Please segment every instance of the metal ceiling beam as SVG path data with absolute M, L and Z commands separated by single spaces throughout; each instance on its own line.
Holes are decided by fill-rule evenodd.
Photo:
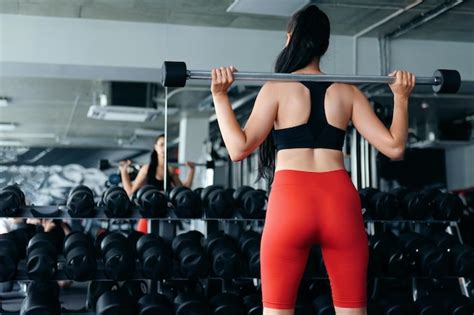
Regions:
M 448 0 L 442 4 L 432 9 L 427 12 L 423 12 L 406 23 L 402 24 L 395 30 L 386 34 L 385 37 L 391 39 L 395 39 L 423 25 L 441 15 L 461 4 L 465 1 L 463 0 Z

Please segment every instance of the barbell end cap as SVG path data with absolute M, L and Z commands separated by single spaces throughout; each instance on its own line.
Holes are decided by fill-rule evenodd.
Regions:
M 460 73 L 456 70 L 443 69 L 439 69 L 435 71 L 433 76 L 439 78 L 440 83 L 432 86 L 434 92 L 440 94 L 453 93 L 457 93 L 460 87 L 461 83 L 461 78 Z
M 185 62 L 173 61 L 164 61 L 161 71 L 162 79 L 162 85 L 166 87 L 184 87 L 186 83 L 187 75 L 187 70 Z

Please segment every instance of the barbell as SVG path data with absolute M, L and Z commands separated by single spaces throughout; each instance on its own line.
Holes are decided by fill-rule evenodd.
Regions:
M 324 82 L 357 83 L 375 83 L 390 84 L 394 82 L 395 78 L 391 76 L 359 75 L 330 75 L 310 74 L 273 73 L 251 72 L 238 72 L 234 73 L 234 80 L 260 81 L 301 81 Z M 162 84 L 166 87 L 184 87 L 187 80 L 191 79 L 206 80 L 211 80 L 211 72 L 200 70 L 188 70 L 185 62 L 171 61 L 164 61 L 162 68 Z M 416 84 L 421 85 L 431 85 L 434 93 L 456 93 L 459 89 L 461 82 L 461 76 L 457 70 L 440 69 L 435 71 L 432 77 L 416 77 Z
M 107 170 L 107 169 L 119 167 L 119 163 L 113 162 L 110 161 L 105 159 L 101 159 L 100 161 L 99 159 L 99 169 L 102 170 Z M 205 163 L 194 163 L 195 167 L 200 167 L 213 168 L 212 163 L 212 161 L 208 161 Z M 175 167 L 186 166 L 186 163 L 168 162 L 166 165 Z M 133 164 L 129 165 L 134 168 L 139 169 L 140 167 L 139 165 L 131 163 Z

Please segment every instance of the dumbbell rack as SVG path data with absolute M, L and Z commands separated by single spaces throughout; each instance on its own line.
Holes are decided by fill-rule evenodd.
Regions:
M 238 237 L 243 228 L 243 224 L 254 224 L 259 228 L 263 227 L 265 219 L 252 219 L 244 218 L 237 212 L 230 218 L 208 218 L 204 215 L 199 218 L 178 218 L 170 208 L 165 217 L 159 218 L 148 218 L 156 228 L 156 232 L 163 238 L 167 240 L 172 240 L 176 234 L 176 222 L 185 221 L 197 220 L 205 222 L 206 234 L 216 231 L 223 227 L 225 233 L 231 236 Z M 133 208 L 127 218 L 110 218 L 106 216 L 103 207 L 97 207 L 93 218 L 89 217 L 85 218 L 71 217 L 66 206 L 36 206 L 32 205 L 23 207 L 18 210 L 15 217 L 27 219 L 28 218 L 67 219 L 95 219 L 99 220 L 134 219 L 138 219 L 142 218 L 138 208 Z M 369 235 L 373 235 L 377 225 L 407 224 L 411 225 L 412 230 L 416 231 L 421 224 L 448 224 L 453 235 L 455 233 L 461 243 L 462 241 L 457 221 L 429 220 L 364 220 Z M 227 279 L 216 277 L 208 276 L 197 280 L 203 280 L 207 285 L 208 292 L 213 291 L 225 291 L 227 284 L 233 280 L 251 280 L 259 282 L 259 278 L 243 277 L 236 277 L 231 279 Z M 11 281 L 30 281 L 26 273 L 25 260 L 19 262 L 17 276 Z M 58 256 L 58 270 L 54 280 L 66 280 L 67 278 L 64 272 L 64 256 Z M 105 275 L 102 261 L 99 258 L 97 272 L 94 280 L 110 280 Z M 469 284 L 464 278 L 454 277 L 443 277 L 446 278 L 457 278 L 461 287 L 463 294 L 469 297 L 469 292 L 467 288 Z M 64 310 L 64 314 L 70 313 L 87 315 L 92 314 L 88 309 L 70 311 Z M 137 280 L 148 280 L 143 277 L 138 266 L 131 278 Z M 416 298 L 416 280 L 428 277 L 411 277 L 413 294 Z M 186 281 L 190 279 L 184 278 L 175 277 L 168 279 L 159 279 L 161 280 Z M 327 280 L 327 277 L 306 277 L 305 280 L 315 280 L 322 279 Z M 152 287 L 159 286 L 160 281 L 152 281 Z M 2 314 L 11 315 L 18 314 L 17 312 L 2 312 Z M 394 277 L 374 277 L 380 279 L 391 279 Z
M 459 221 L 453 220 L 364 220 L 367 226 L 367 230 L 369 235 L 374 235 L 376 230 L 376 225 L 377 223 L 385 225 L 408 224 L 411 230 L 415 232 L 419 232 L 421 225 L 442 224 L 448 224 L 448 233 L 454 235 L 462 245 L 463 242 L 459 226 Z M 464 296 L 470 297 L 469 289 L 470 281 L 463 277 L 449 276 L 444 276 L 443 279 L 457 279 L 459 283 L 460 289 Z M 430 277 L 411 276 L 412 287 L 412 291 L 413 299 L 416 300 L 417 294 L 417 279 L 433 279 Z

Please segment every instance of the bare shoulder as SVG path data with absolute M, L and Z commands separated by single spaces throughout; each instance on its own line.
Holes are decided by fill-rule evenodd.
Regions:
M 304 93 L 308 90 L 306 86 L 300 82 L 296 81 L 291 82 L 289 81 L 270 81 L 265 84 L 269 84 L 268 91 L 274 95 L 286 95 L 294 93 L 299 94 Z
M 354 90 L 354 88 L 358 88 L 351 84 L 335 82 L 328 88 L 328 92 L 332 92 L 348 94 L 352 94 Z

